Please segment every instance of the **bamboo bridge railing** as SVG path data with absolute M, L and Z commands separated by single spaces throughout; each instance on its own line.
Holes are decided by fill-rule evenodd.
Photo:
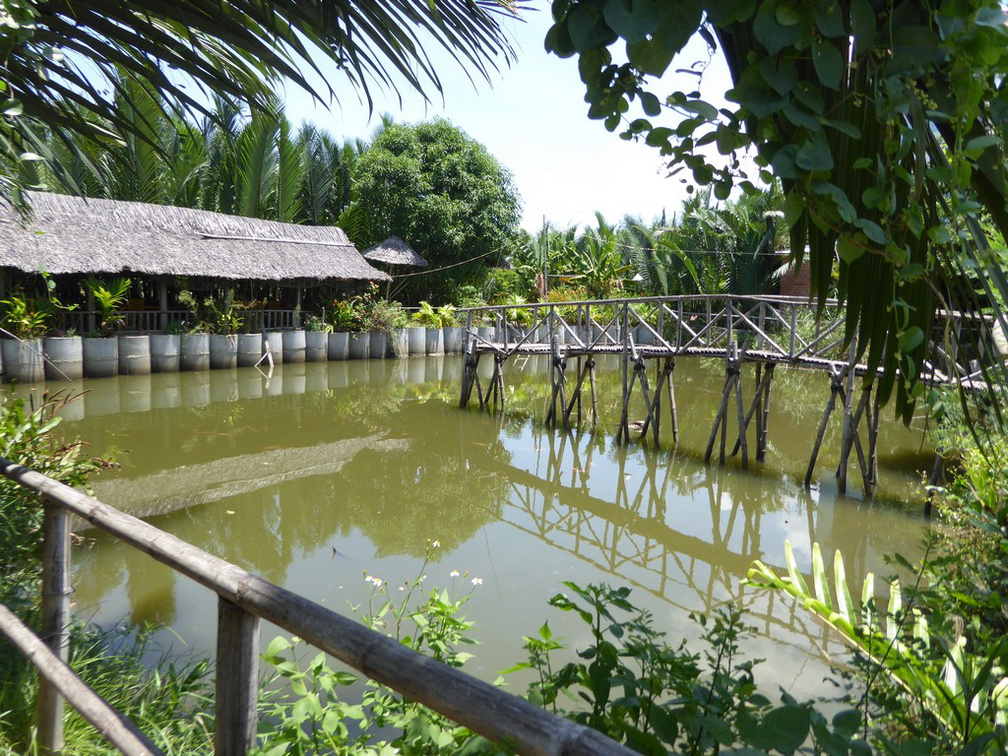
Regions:
M 76 490 L 12 462 L 0 459 L 0 474 L 39 495 L 44 507 L 41 637 L 35 635 L 8 609 L 0 604 L 0 630 L 37 668 L 41 677 L 37 708 L 38 744 L 44 753 L 57 753 L 62 749 L 64 701 L 68 702 L 115 747 L 125 754 L 160 754 L 151 740 L 83 683 L 67 666 L 70 614 L 70 521 L 73 514 L 215 592 L 218 597 L 214 747 L 215 756 L 245 754 L 253 747 L 257 724 L 259 621 L 264 618 L 378 682 L 437 711 L 474 732 L 523 754 L 539 756 L 630 756 L 633 752 L 598 732 L 552 714 L 509 693 L 405 647 L 397 641 L 251 573 Z
M 804 483 L 809 487 L 830 418 L 839 403 L 844 418 L 837 489 L 846 492 L 848 459 L 856 453 L 865 493 L 870 497 L 877 480 L 876 442 L 880 409 L 875 384 L 878 374 L 871 374 L 868 365 L 855 361 L 855 339 L 846 340 L 844 310 L 836 301 L 827 301 L 822 308 L 806 299 L 770 296 L 693 295 L 470 308 L 459 312 L 466 324 L 459 408 L 467 407 L 475 389 L 480 408 L 505 412 L 504 365 L 515 355 L 549 355 L 550 390 L 545 424 L 568 428 L 580 425 L 590 400 L 591 423 L 597 426 L 596 355 L 619 355 L 622 384 L 622 410 L 615 436 L 620 443 L 629 443 L 632 427 L 658 446 L 663 407 L 667 401 L 673 444 L 679 440 L 673 377 L 677 358 L 695 356 L 721 358 L 726 362 L 725 382 L 704 456 L 709 463 L 717 447 L 720 464 L 725 463 L 730 418 L 736 423 L 737 433 L 731 455 L 740 455 L 743 469 L 749 465 L 749 425 L 755 425 L 755 459 L 762 462 L 766 454 L 772 384 L 776 365 L 823 371 L 831 381 L 831 393 L 816 434 Z M 921 377 L 928 385 L 957 385 L 969 389 L 988 385 L 991 365 L 1001 362 L 994 336 L 995 321 L 989 317 L 956 312 L 938 312 Z M 744 364 L 755 364 L 755 389 L 747 405 L 739 376 Z M 631 423 L 629 411 L 635 387 L 644 399 L 645 420 Z M 493 372 L 486 388 L 480 380 L 479 363 L 484 354 L 493 357 Z M 648 360 L 655 364 L 653 384 L 648 375 Z M 856 376 L 864 378 L 858 391 L 853 384 Z M 576 364 L 570 380 L 567 372 L 571 360 Z M 863 442 L 858 431 L 863 424 L 867 438 Z

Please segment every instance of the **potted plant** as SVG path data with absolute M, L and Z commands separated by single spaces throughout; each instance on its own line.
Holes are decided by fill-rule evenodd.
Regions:
M 438 313 L 428 301 L 421 301 L 418 311 L 413 316 L 414 321 L 426 329 L 425 340 L 425 353 L 429 355 L 443 354 L 443 336 L 441 322 Z
M 349 335 L 354 328 L 356 318 L 355 311 L 352 301 L 336 299 L 327 315 L 330 330 L 327 341 L 328 360 L 334 361 L 346 360 L 348 356 L 348 345 Z
M 88 377 L 109 377 L 119 373 L 119 342 L 114 331 L 125 323 L 121 309 L 126 303 L 131 281 L 127 278 L 117 278 L 108 284 L 95 280 L 89 280 L 84 284 L 92 297 L 98 318 L 96 335 L 90 335 L 83 340 L 84 374 Z M 149 339 L 148 342 L 147 364 L 149 373 Z M 136 357 L 137 361 L 142 360 L 142 356 Z
M 306 345 L 305 332 L 301 326 L 301 313 L 300 306 L 295 308 L 293 317 L 294 327 L 292 330 L 284 330 L 282 334 L 283 363 L 305 363 L 305 351 Z
M 234 289 L 228 289 L 220 306 L 211 296 L 203 300 L 209 332 L 209 368 L 214 369 L 226 369 L 235 367 L 237 363 L 238 346 L 237 331 L 242 327 L 242 319 L 238 314 L 239 305 L 234 302 Z
M 386 300 L 373 300 L 368 310 L 367 324 L 370 335 L 370 358 L 383 358 L 389 356 L 400 356 L 408 352 L 405 329 L 408 318 L 400 303 Z
M 194 295 L 189 290 L 182 290 L 178 296 L 178 300 L 189 312 L 189 316 L 185 321 L 180 340 L 180 369 L 184 371 L 202 371 L 208 369 L 210 363 L 208 326 L 203 316 L 203 308 Z
M 321 315 L 313 314 L 305 319 L 305 362 L 323 362 L 328 360 L 328 339 L 331 327 Z
M 368 359 L 370 352 L 370 335 L 369 331 L 370 313 L 373 301 L 372 290 L 377 287 L 372 286 L 366 294 L 353 296 L 348 303 L 352 311 L 352 320 L 348 340 L 348 359 Z
M 4 367 L 4 379 L 9 382 L 35 382 L 44 380 L 42 336 L 48 332 L 52 316 L 52 307 L 48 300 L 29 296 L 25 294 L 16 294 L 0 302 L 4 307 L 0 322 L 5 337 L 2 342 L 2 359 Z
M 437 312 L 437 316 L 442 328 L 443 336 L 443 345 L 445 353 L 460 353 L 462 350 L 462 343 L 463 329 L 459 326 L 456 313 L 457 308 L 451 304 L 445 304 L 438 308 Z

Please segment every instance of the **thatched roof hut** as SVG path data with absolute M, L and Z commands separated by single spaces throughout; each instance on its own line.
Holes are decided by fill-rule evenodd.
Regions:
M 384 241 L 370 248 L 363 253 L 364 258 L 372 262 L 378 262 L 393 266 L 424 267 L 429 264 L 403 240 L 397 236 L 392 236 Z
M 387 281 L 389 276 L 368 264 L 340 228 L 304 226 L 167 206 L 40 193 L 30 193 L 31 216 L 26 223 L 10 205 L 0 202 L 0 266 L 30 272 L 85 275 L 132 274 L 155 276 L 184 276 L 253 281 Z

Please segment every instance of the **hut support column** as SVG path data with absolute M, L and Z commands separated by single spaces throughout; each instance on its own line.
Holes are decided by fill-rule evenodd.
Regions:
M 159 303 L 159 320 L 158 327 L 160 331 L 168 331 L 168 283 L 166 278 L 162 277 L 159 281 L 158 285 Z
M 725 454 L 727 427 L 727 412 L 729 402 L 732 392 L 739 380 L 740 364 L 738 353 L 738 347 L 736 343 L 732 343 L 726 361 L 726 378 L 722 396 L 705 452 L 705 463 L 709 463 L 712 455 L 715 442 L 719 429 L 721 433 L 719 463 L 723 464 L 725 460 Z

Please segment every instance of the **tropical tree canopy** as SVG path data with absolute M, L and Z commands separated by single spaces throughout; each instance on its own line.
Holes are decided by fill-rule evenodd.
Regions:
M 370 101 L 370 86 L 396 87 L 402 83 L 421 91 L 440 88 L 440 81 L 423 45 L 441 46 L 456 60 L 484 77 L 498 60 L 509 61 L 512 51 L 498 22 L 498 13 L 515 13 L 513 0 L 381 0 L 230 2 L 195 0 L 180 3 L 116 2 L 109 0 L 7 0 L 0 11 L 0 92 L 6 181 L 9 189 L 18 160 L 33 159 L 31 136 L 17 127 L 24 119 L 39 121 L 58 134 L 82 133 L 95 137 L 129 133 L 134 124 L 115 107 L 127 82 L 142 82 L 162 94 L 164 102 L 185 111 L 207 110 L 208 95 L 225 96 L 260 108 L 282 78 L 308 89 L 312 74 L 319 74 L 322 59 L 335 64 Z M 331 85 L 318 95 L 334 95 Z
M 987 218 L 1002 241 L 1008 231 L 1008 174 L 1004 161 L 1008 60 L 1008 17 L 998 0 L 814 0 L 691 0 L 629 3 L 624 0 L 556 0 L 546 48 L 563 57 L 577 55 L 591 117 L 659 149 L 672 168 L 724 200 L 736 186 L 751 190 L 757 180 L 781 179 L 794 261 L 807 259 L 820 300 L 829 292 L 834 263 L 839 267 L 838 294 L 847 304 L 847 336 L 872 367 L 883 366 L 882 398 L 896 389 L 897 407 L 907 421 L 923 388 L 917 377 L 938 305 L 975 308 L 1008 294 L 1002 256 L 989 248 L 980 223 Z M 675 56 L 695 33 L 724 53 L 734 85 L 726 95 L 736 106 L 721 109 L 703 100 L 691 75 L 681 91 L 654 91 Z M 740 158 L 747 151 L 754 156 L 760 176 L 747 175 Z
M 518 231 L 521 203 L 511 175 L 485 148 L 443 118 L 414 125 L 392 125 L 385 129 L 359 157 L 354 171 L 354 197 L 364 221 L 350 238 L 361 249 L 394 235 L 402 238 L 429 262 L 431 271 L 411 279 L 404 298 L 409 301 L 451 301 L 457 286 L 474 281 L 488 268 L 504 260 Z

